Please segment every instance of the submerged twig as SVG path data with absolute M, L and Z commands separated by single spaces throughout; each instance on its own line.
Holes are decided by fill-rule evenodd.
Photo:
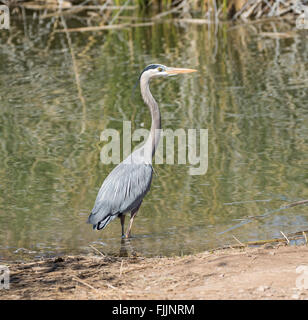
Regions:
M 281 231 L 280 232 L 286 240 L 287 242 L 288 245 L 290 242 L 290 241 L 286 235 Z
M 236 245 L 228 245 L 214 249 L 213 251 L 218 250 L 229 248 L 234 248 L 234 249 L 238 248 L 242 248 L 250 246 L 259 246 L 267 244 L 275 243 L 279 243 L 283 242 L 284 244 L 287 240 L 288 245 L 289 244 L 291 240 L 297 240 L 302 239 L 308 230 L 304 230 L 306 231 L 302 231 L 286 235 L 281 231 L 281 233 L 283 236 L 283 238 L 270 239 L 253 241 L 241 242 L 233 235 L 232 235 L 235 240 L 240 244 Z M 305 240 L 308 237 L 306 236 Z
M 293 207 L 297 206 L 298 205 L 304 205 L 308 204 L 308 200 L 300 200 L 284 206 L 280 207 L 280 208 L 269 211 L 261 215 L 251 216 L 248 217 L 240 223 L 234 226 L 229 228 L 226 230 L 219 233 L 218 234 L 220 235 L 235 229 L 239 227 L 247 224 L 258 219 L 267 217 L 268 216 L 273 213 Z
M 293 207 L 298 205 L 307 204 L 308 204 L 308 200 L 300 200 L 302 201 L 298 201 L 285 206 L 284 208 L 288 208 Z
M 305 244 L 307 245 L 308 243 L 307 236 L 305 231 L 302 232 L 305 240 Z
M 240 245 L 245 246 L 244 244 L 233 235 L 232 236 Z

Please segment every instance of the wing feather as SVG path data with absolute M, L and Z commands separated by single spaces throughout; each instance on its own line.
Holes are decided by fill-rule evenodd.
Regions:
M 94 226 L 108 217 L 108 221 L 106 225 L 120 214 L 130 211 L 138 206 L 150 188 L 153 170 L 151 164 L 140 163 L 142 164 L 134 163 L 128 164 L 123 162 L 114 168 L 104 181 L 99 191 L 93 208 L 88 220 L 88 222 L 94 225 Z

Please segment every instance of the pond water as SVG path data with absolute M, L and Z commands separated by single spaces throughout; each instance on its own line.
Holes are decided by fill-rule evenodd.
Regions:
M 199 69 L 197 73 L 152 81 L 151 89 L 161 109 L 163 129 L 208 129 L 208 169 L 205 175 L 189 175 L 189 164 L 155 165 L 155 174 L 150 192 L 146 197 L 133 226 L 133 238 L 124 245 L 124 250 L 136 252 L 141 255 L 178 255 L 203 251 L 229 243 L 236 243 L 233 236 L 242 241 L 265 239 L 281 236 L 280 231 L 287 233 L 308 229 L 308 210 L 304 205 L 282 210 L 228 231 L 248 216 L 260 215 L 297 200 L 308 198 L 308 92 L 308 63 L 307 32 L 295 30 L 289 23 L 282 22 L 261 24 L 208 26 L 170 23 L 158 23 L 152 26 L 112 30 L 104 32 L 66 33 L 52 31 L 54 20 L 40 22 L 28 19 L 26 24 L 14 20 L 10 31 L 0 30 L 0 259 L 13 259 L 93 252 L 93 246 L 106 254 L 118 254 L 122 250 L 120 221 L 115 220 L 103 231 L 93 231 L 86 221 L 94 203 L 100 185 L 114 166 L 101 163 L 100 152 L 104 144 L 100 139 L 100 133 L 108 127 L 122 131 L 123 120 L 131 121 L 133 129 L 150 128 L 150 115 L 140 96 L 139 89 L 132 91 L 141 70 L 150 63 Z M 277 32 L 291 32 L 282 36 L 272 36 Z

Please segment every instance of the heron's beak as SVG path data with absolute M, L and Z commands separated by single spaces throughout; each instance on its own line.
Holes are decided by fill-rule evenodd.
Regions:
M 190 73 L 198 71 L 194 69 L 177 68 L 168 68 L 165 72 L 170 75 L 180 74 L 185 73 Z

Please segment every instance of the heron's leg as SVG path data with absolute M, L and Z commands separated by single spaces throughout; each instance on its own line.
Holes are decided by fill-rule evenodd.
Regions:
M 131 230 L 133 223 L 133 221 L 135 217 L 136 216 L 138 211 L 140 207 L 142 202 L 136 207 L 136 208 L 131 211 L 131 216 L 128 229 L 126 233 L 125 237 L 128 238 L 131 236 Z
M 123 213 L 120 217 L 122 232 L 122 237 L 123 239 L 125 235 L 124 230 L 125 215 Z

